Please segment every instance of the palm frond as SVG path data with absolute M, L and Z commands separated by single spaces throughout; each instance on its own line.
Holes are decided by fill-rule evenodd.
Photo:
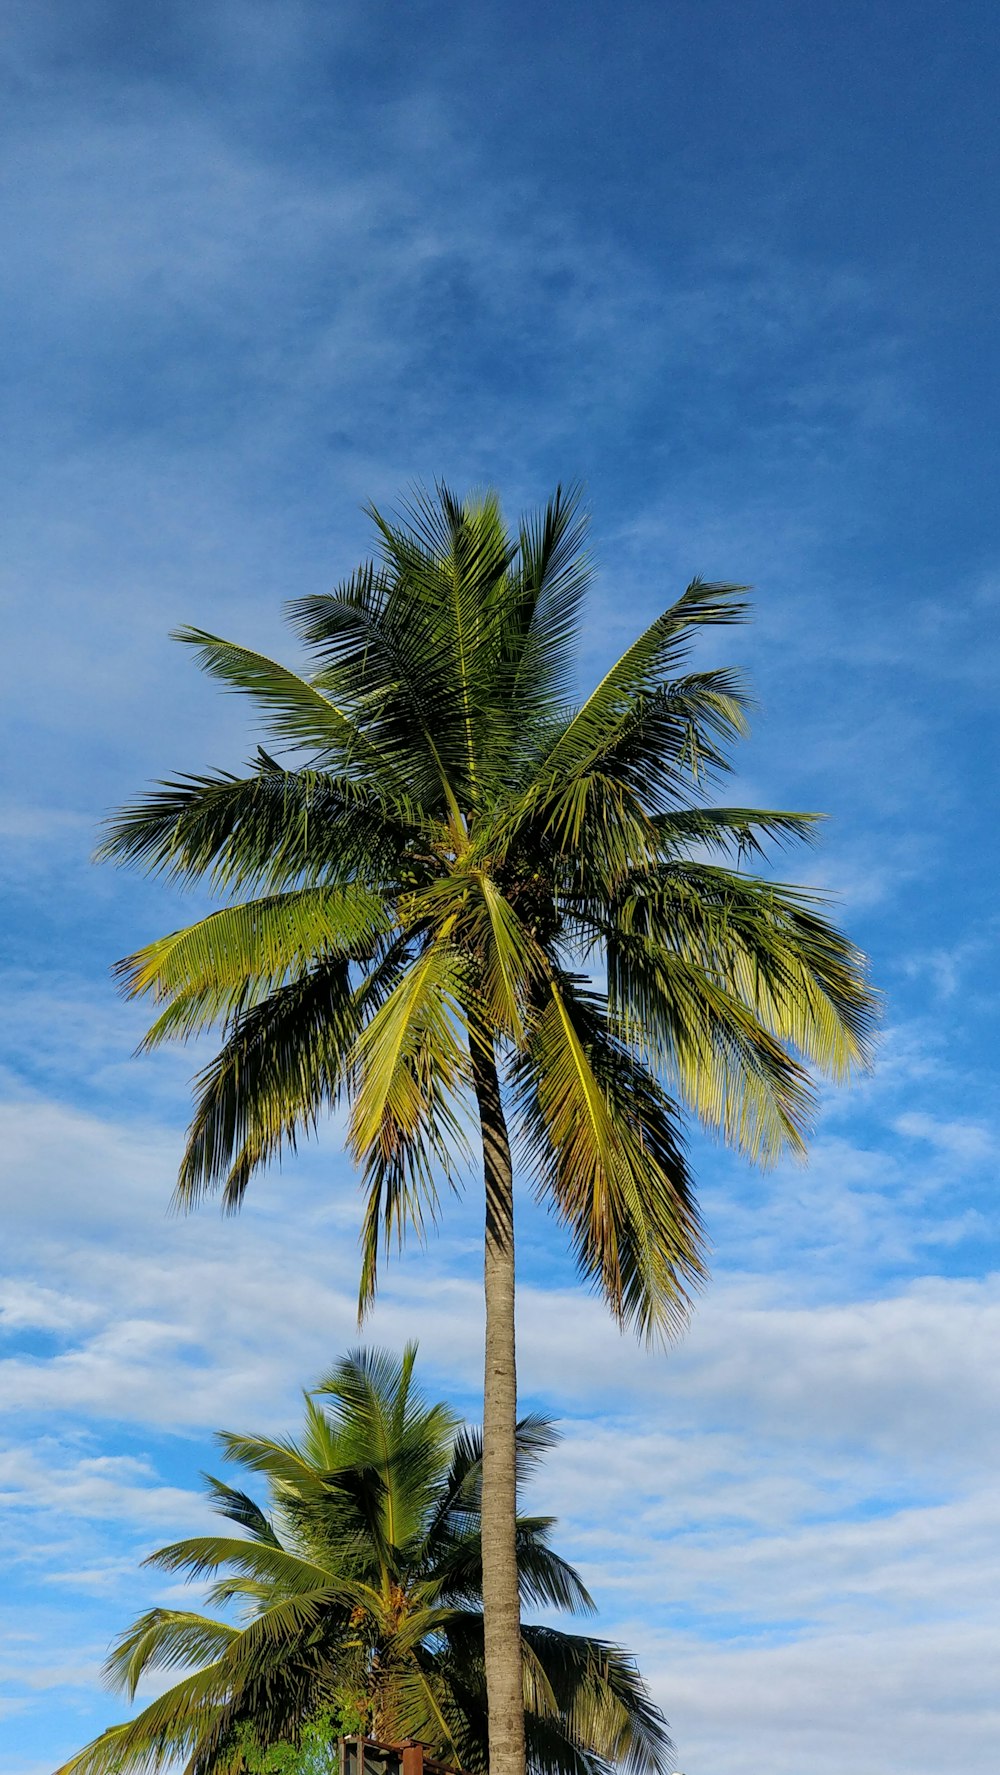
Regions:
M 196 1106 L 179 1175 L 176 1196 L 179 1206 L 190 1208 L 207 1192 L 222 1185 L 224 1206 L 229 1212 L 238 1209 L 253 1173 L 285 1148 L 294 1149 L 300 1134 L 315 1130 L 321 1111 L 336 1101 L 357 1035 L 357 1003 L 346 960 L 322 965 L 301 979 L 290 982 L 241 1014 L 219 1053 L 197 1078 Z
M 461 740 L 463 754 L 461 780 L 473 807 L 479 799 L 484 738 L 489 746 L 488 714 L 486 735 L 482 731 L 484 679 L 495 668 L 497 627 L 505 599 L 507 572 L 515 552 L 504 525 L 498 499 L 491 491 L 463 502 L 441 484 L 434 499 L 419 490 L 407 511 L 412 524 L 402 550 L 398 530 L 384 530 L 391 556 L 404 568 L 407 584 L 442 614 L 438 624 L 442 649 L 441 665 L 454 688 L 455 706 L 454 737 Z M 424 546 L 418 553 L 410 543 L 415 536 Z
M 549 1607 L 572 1613 L 595 1613 L 596 1605 L 576 1571 L 546 1544 L 546 1537 L 552 1526 L 552 1519 L 518 1517 L 516 1539 L 521 1605 Z M 434 1592 L 442 1602 L 469 1607 L 481 1598 L 483 1581 L 481 1544 L 478 1536 L 467 1533 L 439 1547 L 435 1564 Z
M 261 749 L 253 773 L 241 778 L 225 771 L 179 777 L 163 783 L 109 820 L 96 858 L 132 864 L 182 882 L 207 881 L 218 890 L 279 891 L 304 883 L 361 880 L 377 884 L 391 879 L 409 845 L 428 841 L 427 827 L 402 791 L 393 794 L 315 769 L 285 769 Z
M 523 734 L 552 716 L 568 695 L 582 603 L 593 572 L 583 547 L 588 521 L 579 487 L 558 488 L 542 512 L 525 518 L 520 525 L 516 570 L 511 572 L 509 600 L 502 628 L 501 690 Z
M 742 691 L 737 673 L 702 673 L 655 687 L 627 702 L 593 734 L 588 749 L 578 745 L 562 756 L 558 740 L 519 797 L 513 798 L 501 819 L 509 840 L 522 844 L 547 837 L 566 858 L 584 857 L 592 875 L 613 887 L 627 870 L 641 867 L 662 853 L 658 824 L 664 814 L 685 809 L 702 778 L 718 776 L 728 768 L 726 744 L 744 730 Z M 564 731 L 569 736 L 576 719 Z
M 468 1057 L 463 1035 L 465 1021 L 461 995 L 463 960 L 451 945 L 447 926 L 441 935 L 427 943 L 421 955 L 385 999 L 361 1033 L 352 1057 L 355 1085 L 349 1133 L 349 1149 L 363 1165 L 367 1194 L 362 1233 L 362 1272 L 359 1296 L 362 1313 L 374 1295 L 379 1251 L 400 1242 L 408 1229 L 420 1234 L 439 1207 L 435 1172 L 455 1181 L 456 1167 L 467 1149 L 462 1099 L 468 1076 Z
M 535 989 L 548 970 L 547 958 L 530 925 L 486 872 L 477 869 L 471 876 L 472 891 L 464 894 L 459 938 L 474 962 L 476 996 L 482 1015 L 495 1034 L 522 1046 L 525 1033 L 525 1014 Z
M 193 1007 L 199 1007 L 199 1022 L 240 1011 L 267 998 L 282 985 L 302 979 L 315 966 L 336 958 L 366 959 L 391 929 L 391 917 L 382 898 L 357 882 L 346 886 L 307 888 L 226 907 L 139 950 L 116 965 L 115 972 L 128 997 L 151 995 L 160 1001 L 171 1000 L 188 1011 L 182 1032 L 192 1033 Z M 142 1046 L 151 1047 L 159 1037 L 151 1032 Z M 172 1032 L 167 1025 L 155 1025 L 157 1032 Z
M 666 858 L 676 855 L 686 856 L 692 846 L 734 854 L 741 859 L 746 856 L 764 857 L 767 843 L 783 845 L 795 842 L 814 842 L 817 826 L 826 816 L 820 814 L 720 806 L 721 807 L 677 807 L 653 819 Z
M 616 1766 L 633 1775 L 664 1775 L 674 1750 L 663 1716 L 651 1699 L 629 1654 L 613 1643 L 525 1623 L 521 1630 L 528 1767 L 540 1775 L 611 1775 Z M 446 1650 L 442 1662 L 463 1717 L 462 1743 L 463 1767 L 483 1771 L 487 1766 L 485 1684 L 482 1660 L 482 1616 L 459 1611 L 445 1629 Z
M 808 1073 L 747 1004 L 701 965 L 643 938 L 628 934 L 607 944 L 609 1006 L 616 1026 L 626 1042 L 644 1052 L 675 1081 L 677 1090 L 707 1125 L 754 1160 L 772 1164 L 785 1150 L 801 1156 L 814 1113 L 815 1095 Z
M 694 579 L 680 599 L 662 613 L 620 657 L 566 725 L 544 760 L 542 768 L 554 779 L 575 775 L 587 759 L 599 754 L 610 732 L 616 732 L 641 699 L 657 692 L 666 679 L 673 677 L 689 646 L 694 630 L 704 624 L 735 623 L 745 619 L 748 607 L 740 598 L 747 587 Z
M 524 1630 L 526 1685 L 538 1684 L 540 1704 L 548 1699 L 555 1707 L 569 1735 L 592 1754 L 634 1775 L 660 1775 L 673 1749 L 661 1711 L 654 1705 L 631 1657 L 615 1644 L 586 1636 L 568 1634 L 557 1629 L 527 1625 Z M 545 1713 L 544 1703 L 536 1710 Z
M 181 1680 L 141 1711 L 133 1720 L 111 1728 L 60 1767 L 55 1775 L 152 1775 L 175 1760 L 184 1761 L 205 1744 L 224 1715 L 229 1689 L 228 1672 L 215 1662 Z M 235 1775 L 240 1765 L 221 1756 L 216 1762 L 212 1775 Z
M 313 1457 L 304 1438 L 301 1442 L 292 1437 L 272 1438 L 258 1434 L 221 1431 L 214 1436 L 226 1460 L 264 1477 L 270 1492 L 284 1507 L 289 1498 L 300 1499 L 319 1505 L 324 1497 L 325 1476 L 331 1469 Z
M 878 1005 L 868 985 L 865 958 L 821 913 L 822 896 L 712 865 L 678 861 L 630 880 L 601 933 L 612 972 L 620 976 L 619 952 L 652 961 L 672 951 L 675 978 L 689 973 L 692 989 L 703 972 L 708 989 L 717 988 L 739 1003 L 777 1041 L 789 1044 L 818 1069 L 840 1080 L 869 1065 Z M 653 990 L 634 1006 L 637 1020 L 645 1022 L 654 1036 L 658 1027 Z M 673 997 L 665 974 L 663 1004 L 681 1035 L 685 1006 L 670 1006 Z
M 149 1670 L 194 1667 L 220 1660 L 238 1637 L 238 1628 L 189 1611 L 155 1608 L 140 1616 L 130 1629 L 117 1640 L 104 1665 L 104 1676 L 109 1685 L 133 1698 L 141 1679 Z
M 209 1474 L 203 1474 L 209 1498 L 217 1512 L 244 1528 L 253 1539 L 276 1547 L 280 1544 L 270 1520 L 258 1504 L 246 1493 Z
M 446 640 L 440 614 L 417 595 L 401 599 L 386 576 L 369 564 L 335 593 L 296 600 L 289 606 L 290 619 L 321 662 L 315 681 L 326 693 L 363 712 L 367 732 L 423 807 L 433 807 L 442 801 L 452 822 L 459 815 L 454 781 L 461 767 L 447 747 L 448 730 L 454 725 L 455 689 L 447 674 L 441 646 Z
M 171 1572 L 184 1571 L 191 1580 L 216 1573 L 223 1566 L 254 1581 L 263 1581 L 284 1595 L 310 1594 L 333 1582 L 332 1575 L 313 1562 L 304 1559 L 277 1543 L 223 1535 L 204 1535 L 168 1544 L 147 1557 L 143 1565 Z
M 620 1322 L 637 1324 L 647 1336 L 680 1330 L 688 1314 L 690 1291 L 703 1277 L 700 1228 L 674 1110 L 652 1074 L 612 1035 L 601 1001 L 566 977 L 550 982 L 547 997 L 539 1006 L 524 1054 L 514 1062 L 513 1079 L 522 1132 L 522 1153 L 539 1191 L 570 1231 L 580 1271 L 597 1286 Z
M 344 1464 L 373 1468 L 379 1475 L 384 1503 L 384 1529 L 387 1545 L 398 1549 L 418 1532 L 439 1484 L 441 1469 L 459 1425 L 456 1417 L 444 1404 L 429 1405 L 412 1384 L 416 1345 L 410 1342 L 399 1359 L 385 1351 L 360 1349 L 349 1353 L 314 1389 L 314 1398 L 323 1400 L 338 1430 L 338 1452 Z
M 175 632 L 175 638 L 195 648 L 201 667 L 232 691 L 251 696 L 261 712 L 265 727 L 274 737 L 293 746 L 307 748 L 315 758 L 336 771 L 370 781 L 390 794 L 404 788 L 404 782 L 393 773 L 390 762 L 357 721 L 307 680 L 263 655 L 196 628 L 183 628 Z

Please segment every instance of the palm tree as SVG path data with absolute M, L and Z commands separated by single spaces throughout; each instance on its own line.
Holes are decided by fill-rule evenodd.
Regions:
M 654 1336 L 681 1328 L 704 1270 L 699 1221 L 679 1127 L 679 1102 L 755 1160 L 803 1151 L 813 1100 L 809 1066 L 841 1079 L 867 1060 L 873 1013 L 861 955 L 824 917 L 816 896 L 747 872 L 768 843 L 807 838 L 816 816 L 713 805 L 705 799 L 746 727 L 746 693 L 734 670 L 687 670 L 689 646 L 703 628 L 743 618 L 742 587 L 696 581 L 631 644 L 582 705 L 570 704 L 570 670 L 588 572 L 578 501 L 559 493 L 512 537 L 493 493 L 461 501 L 441 487 L 392 520 L 371 509 L 380 553 L 331 594 L 295 600 L 289 616 L 312 658 L 307 676 L 198 629 L 181 631 L 208 673 L 252 699 L 283 758 L 261 748 L 242 776 L 218 772 L 168 781 L 114 818 L 102 853 L 185 882 L 208 882 L 232 903 L 130 956 L 119 968 L 126 991 L 160 1001 L 146 1046 L 222 1026 L 223 1046 L 201 1075 L 177 1192 L 185 1207 L 220 1186 L 226 1210 L 238 1209 L 253 1172 L 297 1141 L 342 1094 L 350 1101 L 349 1146 L 364 1174 L 361 1309 L 375 1293 L 378 1253 L 438 1214 L 438 1180 L 463 1181 L 473 1135 L 481 1154 L 485 1206 L 484 1587 L 491 1775 L 524 1775 L 515 1519 L 515 1348 L 512 1124 L 520 1164 L 566 1229 L 581 1271 L 621 1321 Z
M 482 1446 L 443 1404 L 427 1404 L 412 1383 L 415 1346 L 400 1361 L 380 1352 L 356 1352 L 340 1362 L 307 1400 L 304 1430 L 297 1440 L 222 1434 L 225 1456 L 266 1481 L 268 1508 L 216 1478 L 208 1481 L 215 1509 L 243 1531 L 184 1540 L 154 1553 L 146 1564 L 211 1582 L 210 1602 L 239 1607 L 243 1626 L 178 1609 L 156 1608 L 141 1616 L 116 1644 L 106 1666 L 111 1681 L 131 1695 L 148 1672 L 189 1666 L 187 1673 L 129 1723 L 113 1727 L 63 1767 L 58 1775 L 123 1775 L 181 1758 L 187 1775 L 238 1775 L 249 1753 L 296 1737 L 326 1713 L 389 1743 L 415 1737 L 441 1758 L 475 1773 L 488 1768 L 483 1642 L 481 1515 Z M 523 1709 L 530 1766 L 541 1775 L 606 1775 L 614 1764 L 636 1775 L 660 1775 L 671 1747 L 666 1729 L 629 1656 L 615 1645 L 545 1625 L 523 1628 Z M 519 1515 L 516 1526 L 521 1601 L 573 1613 L 594 1608 L 578 1574 L 549 1546 L 552 1518 Z M 527 1417 L 517 1427 L 518 1464 L 523 1479 L 555 1437 L 547 1420 Z

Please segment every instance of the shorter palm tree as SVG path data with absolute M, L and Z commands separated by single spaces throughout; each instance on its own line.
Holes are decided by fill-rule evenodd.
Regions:
M 239 1775 L 247 1750 L 292 1741 L 324 1714 L 387 1742 L 416 1738 L 440 1759 L 477 1773 L 488 1766 L 483 1630 L 481 1519 L 482 1451 L 480 1433 L 462 1427 L 447 1405 L 427 1402 L 413 1385 L 414 1345 L 399 1360 L 379 1351 L 351 1353 L 306 1399 L 305 1428 L 296 1440 L 222 1433 L 225 1456 L 266 1481 L 267 1509 L 243 1491 L 209 1477 L 213 1505 L 242 1532 L 198 1537 L 163 1547 L 145 1563 L 209 1583 L 209 1605 L 234 1608 L 237 1622 L 161 1606 L 141 1616 L 113 1647 L 105 1670 L 111 1683 L 133 1697 L 140 1681 L 153 1671 L 184 1669 L 184 1675 L 129 1722 L 110 1728 L 65 1765 L 58 1775 L 120 1775 L 182 1765 L 185 1775 Z M 523 1686 L 529 1767 L 543 1775 L 601 1775 L 615 1764 L 639 1775 L 657 1775 L 667 1764 L 671 1741 L 630 1655 L 614 1644 L 547 1625 L 523 1626 Z M 518 1514 L 517 1545 L 522 1605 L 580 1613 L 595 1607 L 578 1574 L 550 1546 L 552 1518 Z M 518 1424 L 518 1467 L 522 1482 L 555 1437 L 548 1420 L 529 1416 Z

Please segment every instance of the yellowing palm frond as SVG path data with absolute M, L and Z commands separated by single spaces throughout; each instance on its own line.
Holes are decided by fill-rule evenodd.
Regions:
M 598 1001 L 585 998 L 569 979 L 554 980 L 536 1013 L 525 1054 L 516 1062 L 516 1087 L 525 1161 L 570 1232 L 581 1271 L 597 1285 L 621 1322 L 635 1322 L 647 1335 L 679 1329 L 687 1316 L 691 1288 L 703 1277 L 699 1227 L 690 1179 L 671 1105 L 653 1077 L 609 1032 Z

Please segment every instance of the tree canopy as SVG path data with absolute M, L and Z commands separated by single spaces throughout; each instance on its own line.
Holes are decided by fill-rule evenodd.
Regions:
M 218 1439 L 226 1458 L 264 1488 L 264 1499 L 217 1478 L 208 1479 L 209 1496 L 227 1528 L 162 1547 L 146 1564 L 208 1586 L 209 1602 L 222 1616 L 160 1606 L 141 1615 L 116 1643 L 106 1666 L 109 1681 L 130 1696 L 155 1672 L 184 1672 L 131 1721 L 112 1728 L 66 1764 L 58 1775 L 127 1775 L 177 1762 L 188 1775 L 229 1775 L 276 1759 L 256 1754 L 303 1743 L 312 1760 L 322 1760 L 322 1721 L 390 1743 L 415 1737 L 439 1758 L 477 1774 L 488 1766 L 482 1615 L 481 1438 L 441 1403 L 427 1401 L 413 1381 L 414 1347 L 401 1360 L 379 1351 L 357 1351 L 340 1362 L 306 1399 L 304 1425 L 296 1438 L 223 1433 Z M 665 1726 L 629 1655 L 614 1644 L 545 1623 L 522 1628 L 523 1692 L 529 1763 L 541 1775 L 603 1775 L 615 1765 L 638 1775 L 661 1775 L 670 1747 Z M 521 1513 L 516 1524 L 521 1597 L 526 1608 L 588 1614 L 594 1605 L 577 1572 L 552 1548 L 552 1518 Z M 517 1426 L 518 1469 L 525 1480 L 555 1439 L 551 1423 L 531 1416 Z

